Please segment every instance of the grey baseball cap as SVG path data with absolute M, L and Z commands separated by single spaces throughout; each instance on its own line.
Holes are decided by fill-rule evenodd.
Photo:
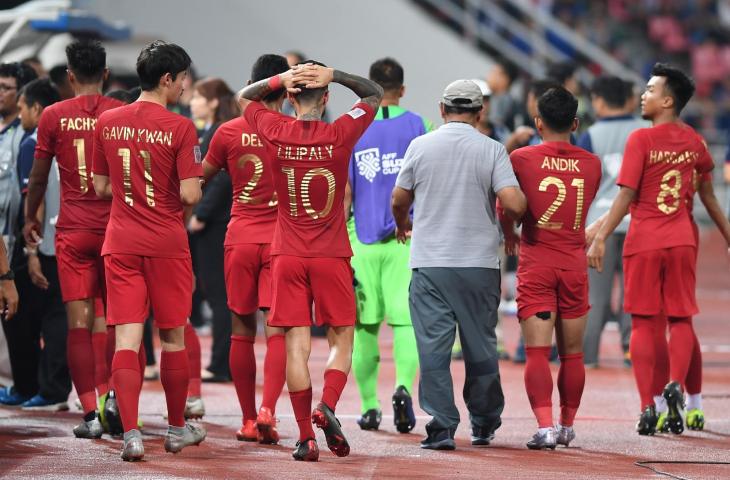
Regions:
M 478 108 L 482 106 L 483 102 L 483 96 L 482 91 L 478 85 L 470 80 L 462 79 L 453 82 L 446 87 L 443 94 L 442 102 L 447 106 L 469 108 Z

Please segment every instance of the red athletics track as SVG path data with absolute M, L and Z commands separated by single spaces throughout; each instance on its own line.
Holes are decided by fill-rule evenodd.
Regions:
M 708 420 L 705 432 L 640 438 L 633 430 L 639 407 L 631 372 L 622 367 L 617 331 L 611 330 L 604 333 L 603 367 L 587 372 L 587 384 L 576 424 L 577 438 L 569 449 L 541 452 L 528 451 L 524 445 L 536 428 L 522 385 L 522 366 L 507 362 L 501 364 L 506 403 L 502 425 L 491 447 L 475 448 L 469 444 L 468 418 L 463 402 L 459 401 L 463 419 L 457 434 L 457 451 L 435 452 L 418 449 L 427 419 L 421 410 L 414 434 L 401 435 L 394 432 L 388 403 L 393 381 L 390 344 L 384 349 L 380 391 L 385 413 L 381 432 L 361 432 L 354 422 L 359 412 L 356 388 L 351 377 L 337 411 L 352 447 L 352 454 L 343 460 L 330 454 L 320 434 L 321 460 L 316 465 L 294 462 L 290 455 L 297 433 L 286 391 L 278 404 L 283 446 L 263 446 L 235 441 L 234 432 L 241 425 L 233 385 L 204 385 L 203 390 L 208 413 L 205 418 L 209 438 L 199 447 L 190 447 L 177 456 L 164 453 L 162 447 L 164 399 L 159 382 L 145 382 L 139 411 L 145 424 L 145 462 L 134 464 L 123 463 L 119 458 L 120 442 L 106 437 L 97 441 L 75 439 L 70 430 L 81 419 L 77 413 L 31 414 L 8 408 L 0 408 L 0 476 L 10 478 L 280 478 L 473 478 L 482 477 L 523 479 L 546 478 L 662 478 L 633 464 L 638 460 L 730 461 L 730 329 L 726 326 L 730 304 L 730 273 L 719 235 L 714 232 L 703 233 L 700 260 L 698 294 L 702 312 L 695 322 L 705 354 L 704 407 Z M 659 469 L 687 479 L 730 479 L 730 466 L 684 465 L 654 465 Z M 311 361 L 316 393 L 321 389 L 321 375 L 326 358 L 326 345 L 317 339 Z M 514 318 L 507 318 L 504 327 L 507 344 L 511 352 L 517 340 L 518 327 Z M 456 361 L 453 366 L 457 393 L 461 391 L 464 365 Z M 264 343 L 257 342 L 260 387 Z M 384 342 L 389 343 L 386 328 Z

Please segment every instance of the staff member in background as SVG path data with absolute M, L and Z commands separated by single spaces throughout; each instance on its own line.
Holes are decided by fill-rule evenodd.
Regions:
M 230 216 L 232 197 L 231 179 L 226 172 L 221 171 L 206 185 L 201 201 L 194 209 L 187 228 L 193 235 L 195 271 L 198 276 L 203 295 L 210 305 L 213 313 L 212 321 L 213 341 L 209 366 L 202 373 L 202 380 L 206 382 L 226 382 L 231 380 L 229 360 L 231 329 L 231 314 L 227 304 L 224 270 L 224 240 Z M 193 119 L 204 124 L 204 132 L 201 139 L 201 152 L 204 157 L 214 133 L 222 123 L 232 119 L 241 113 L 234 99 L 234 93 L 221 78 L 206 78 L 195 83 L 190 104 Z M 186 335 L 194 335 L 193 329 L 188 325 Z
M 466 372 L 464 395 L 470 414 L 473 445 L 488 445 L 500 425 L 504 399 L 500 382 L 495 330 L 500 296 L 499 246 L 500 237 L 495 210 L 496 197 L 507 214 L 518 219 L 526 210 L 526 201 L 513 172 L 505 147 L 476 130 L 483 104 L 482 92 L 473 81 L 457 80 L 446 87 L 440 107 L 445 125 L 435 131 L 414 139 L 408 149 L 393 192 L 392 205 L 398 241 L 405 242 L 413 229 L 410 266 L 413 270 L 410 291 L 410 309 L 418 348 L 421 371 L 419 400 L 422 408 L 434 418 L 426 425 L 427 436 L 421 443 L 421 448 L 447 450 L 455 449 L 454 436 L 460 417 L 454 402 L 453 384 L 449 366 L 457 327 L 462 342 Z M 414 217 L 412 223 L 408 212 L 415 201 Z

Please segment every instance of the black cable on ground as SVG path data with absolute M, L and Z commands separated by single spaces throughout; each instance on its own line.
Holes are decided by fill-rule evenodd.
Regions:
M 718 461 L 693 461 L 689 460 L 685 461 L 674 461 L 648 460 L 643 461 L 637 461 L 633 464 L 639 467 L 647 469 L 659 475 L 663 475 L 676 480 L 691 480 L 691 479 L 659 470 L 651 465 L 659 464 L 678 465 L 730 465 L 730 462 Z

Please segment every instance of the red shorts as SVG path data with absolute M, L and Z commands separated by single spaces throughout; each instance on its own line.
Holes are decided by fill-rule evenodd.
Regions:
M 681 246 L 641 252 L 624 257 L 624 310 L 635 315 L 656 315 L 662 312 L 671 317 L 683 317 L 695 315 L 698 311 L 695 294 L 696 282 L 696 248 L 692 246 Z
M 105 232 L 99 232 L 79 230 L 56 231 L 55 244 L 59 278 L 63 302 L 88 299 L 102 296 L 104 292 L 104 264 L 101 254 L 102 245 L 104 241 Z
M 229 309 L 236 314 L 243 315 L 254 312 L 260 308 L 269 308 L 271 304 L 271 275 L 270 244 L 238 244 L 225 247 L 224 258 L 225 282 Z
M 316 325 L 343 326 L 354 326 L 356 319 L 356 307 L 353 284 L 353 274 L 349 258 L 338 258 L 322 257 L 314 258 L 283 255 L 272 256 L 272 311 L 268 322 L 270 326 L 287 327 L 308 326 L 312 325 L 312 301 L 315 306 L 314 318 Z
M 104 257 L 106 272 L 106 281 L 108 289 L 107 306 L 107 325 L 115 325 L 133 323 L 144 323 L 148 316 L 151 306 L 155 324 L 158 328 L 167 329 L 185 326 L 191 312 L 192 292 L 192 271 L 190 258 L 164 258 L 122 254 L 111 254 Z
M 103 300 L 101 297 L 97 297 L 94 304 L 95 308 L 95 318 L 98 318 L 105 317 L 105 308 Z
M 524 320 L 541 312 L 555 312 L 560 318 L 567 319 L 579 318 L 587 314 L 590 309 L 588 298 L 588 278 L 587 271 L 562 270 L 548 267 L 532 267 L 528 268 L 519 268 L 517 274 L 517 291 L 518 319 Z

